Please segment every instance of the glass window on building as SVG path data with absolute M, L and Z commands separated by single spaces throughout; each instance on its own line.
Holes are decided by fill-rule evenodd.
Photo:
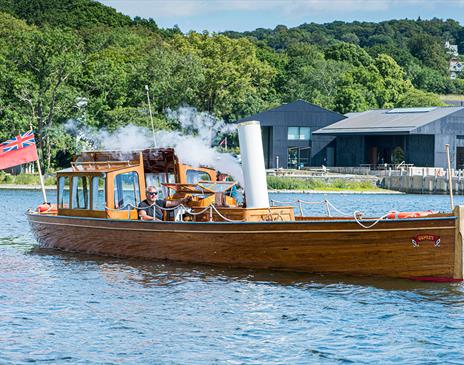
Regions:
M 60 176 L 58 180 L 58 190 L 57 203 L 59 208 L 69 208 L 70 191 L 69 186 L 70 188 L 70 180 L 69 176 Z
M 89 180 L 87 176 L 73 176 L 72 181 L 72 209 L 89 209 L 89 186 L 88 184 Z
M 92 209 L 95 210 L 105 210 L 106 206 L 106 200 L 105 202 L 106 196 L 105 191 L 106 187 L 105 180 L 106 176 L 94 176 L 92 179 Z
M 291 169 L 301 169 L 310 166 L 311 158 L 311 147 L 289 147 L 287 151 L 287 156 L 288 158 L 287 163 L 287 167 Z
M 311 138 L 311 132 L 310 127 L 288 127 L 288 140 L 302 140 L 309 141 Z
M 140 196 L 138 174 L 133 171 L 127 173 L 116 175 L 114 183 L 114 203 L 116 209 L 129 209 L 137 207 L 140 201 Z

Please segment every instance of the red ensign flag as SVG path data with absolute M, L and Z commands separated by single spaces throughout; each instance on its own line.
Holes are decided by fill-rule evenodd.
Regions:
M 23 134 L 21 134 L 12 139 L 6 141 L 0 144 L 0 170 L 37 160 L 38 156 L 35 143 L 34 135 L 32 131 L 30 131 Z

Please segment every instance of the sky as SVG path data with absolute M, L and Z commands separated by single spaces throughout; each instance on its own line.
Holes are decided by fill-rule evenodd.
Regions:
M 221 32 L 227 30 L 244 31 L 259 28 L 274 28 L 278 25 L 285 25 L 289 27 L 294 27 L 304 23 L 324 23 L 339 20 L 348 22 L 357 21 L 371 21 L 376 22 L 392 19 L 418 19 L 430 19 L 434 17 L 446 19 L 452 18 L 464 26 L 464 0 L 97 0 L 131 17 L 153 18 L 161 28 L 170 28 L 177 24 L 184 33 L 193 30 L 200 31 Z

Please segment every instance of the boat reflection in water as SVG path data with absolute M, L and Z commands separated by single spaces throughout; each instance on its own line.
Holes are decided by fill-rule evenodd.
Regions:
M 464 226 L 464 207 L 457 207 L 452 213 L 397 214 L 378 218 L 344 217 L 317 217 L 295 216 L 293 206 L 269 207 L 263 156 L 259 124 L 255 122 L 246 122 L 239 126 L 239 134 L 245 182 L 246 206 L 238 205 L 230 192 L 236 183 L 216 180 L 216 171 L 205 167 L 192 167 L 180 163 L 172 149 L 151 149 L 128 153 L 105 151 L 84 153 L 68 169 L 58 172 L 57 205 L 27 214 L 33 233 L 42 247 L 102 255 L 218 265 L 239 268 L 280 270 L 297 272 L 390 277 L 437 281 L 461 281 L 463 277 L 463 257 L 462 230 Z M 146 185 L 157 185 L 168 199 L 178 200 L 189 196 L 189 203 L 164 212 L 164 221 L 139 221 L 137 209 L 138 203 L 145 199 Z

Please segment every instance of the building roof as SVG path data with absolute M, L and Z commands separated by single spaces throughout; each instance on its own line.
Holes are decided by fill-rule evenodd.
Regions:
M 448 116 L 459 111 L 464 110 L 464 107 L 430 107 L 428 108 L 402 108 L 390 109 L 372 110 L 359 113 L 347 114 L 348 118 L 315 131 L 314 134 L 336 135 L 355 134 L 408 134 L 423 126 Z
M 300 99 L 290 103 L 285 103 L 277 107 L 261 112 L 255 114 L 241 119 L 237 121 L 239 123 L 244 121 L 255 120 L 260 120 L 265 117 L 271 113 L 299 113 L 303 112 L 312 113 L 328 113 L 333 115 L 339 118 L 344 118 L 344 116 L 338 113 L 308 102 Z

